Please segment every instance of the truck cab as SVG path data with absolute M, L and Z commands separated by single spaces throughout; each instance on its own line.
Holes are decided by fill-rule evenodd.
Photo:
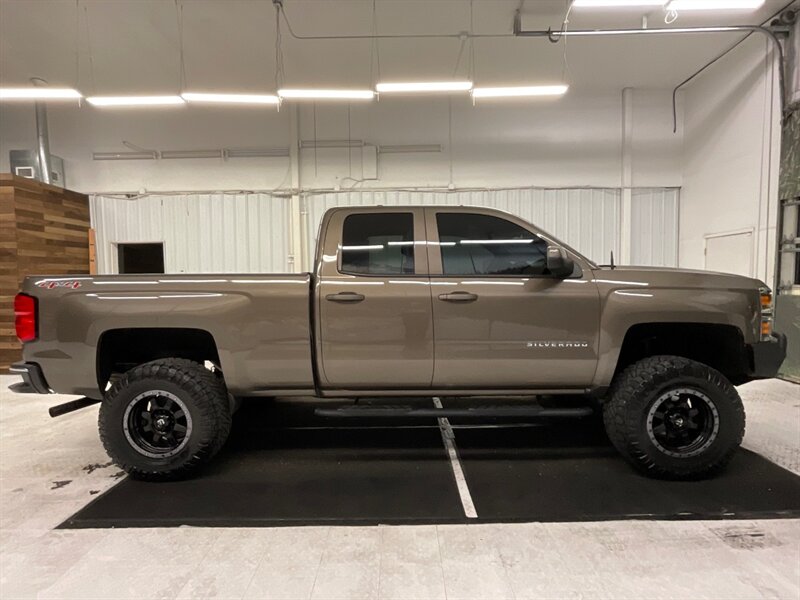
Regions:
M 517 217 L 489 209 L 454 207 L 376 207 L 365 213 L 356 207 L 330 210 L 322 221 L 316 259 L 315 294 L 317 353 L 322 389 L 354 391 L 361 389 L 397 394 L 397 389 L 421 393 L 460 394 L 471 390 L 531 393 L 545 388 L 583 391 L 591 386 L 598 360 L 600 298 L 592 274 L 592 263 Z

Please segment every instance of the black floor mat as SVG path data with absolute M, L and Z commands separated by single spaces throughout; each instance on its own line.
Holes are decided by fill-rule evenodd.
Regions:
M 525 429 L 507 429 L 499 436 L 490 430 L 458 430 L 456 436 L 463 468 L 478 515 L 485 521 L 587 521 L 636 518 L 665 519 L 768 518 L 800 516 L 800 477 L 747 450 L 739 450 L 725 470 L 715 477 L 699 481 L 668 481 L 649 478 L 635 472 L 608 443 L 599 426 L 590 422 L 540 428 L 533 433 Z
M 450 465 L 433 418 L 426 423 L 402 423 L 394 428 L 360 420 L 357 427 L 321 428 L 329 423 L 313 416 L 313 405 L 306 402 L 251 402 L 239 411 L 227 446 L 197 478 L 178 482 L 150 483 L 125 479 L 62 524 L 60 528 L 183 526 L 252 526 L 337 523 L 358 524 L 416 522 L 458 522 L 464 518 Z
M 151 483 L 124 480 L 63 523 L 60 528 L 179 526 L 265 526 L 310 524 L 449 523 L 466 521 L 440 433 L 433 420 L 384 422 L 359 419 L 333 422 L 312 416 L 315 402 L 250 403 L 237 414 L 235 429 L 226 448 L 197 478 L 181 482 Z M 740 451 L 723 474 L 703 482 L 672 482 L 649 479 L 633 471 L 609 445 L 598 420 L 567 421 L 541 426 L 505 426 L 497 420 L 492 428 L 468 428 L 469 420 L 456 421 L 456 443 L 480 521 L 575 521 L 642 518 L 739 518 L 800 516 L 800 478 L 752 452 Z

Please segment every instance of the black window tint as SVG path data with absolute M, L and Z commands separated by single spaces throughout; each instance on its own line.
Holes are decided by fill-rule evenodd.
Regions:
M 546 273 L 546 242 L 524 229 L 504 219 L 487 215 L 456 213 L 438 213 L 437 220 L 444 275 L 540 275 Z
M 409 213 L 371 213 L 369 214 L 356 214 L 346 217 L 343 226 L 341 271 L 346 272 L 379 275 L 414 274 L 413 214 Z

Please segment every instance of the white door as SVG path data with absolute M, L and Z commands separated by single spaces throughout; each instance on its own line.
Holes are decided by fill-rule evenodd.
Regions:
M 748 230 L 723 234 L 713 234 L 705 237 L 706 244 L 705 251 L 705 269 L 711 271 L 736 274 L 751 277 L 753 276 L 753 230 Z

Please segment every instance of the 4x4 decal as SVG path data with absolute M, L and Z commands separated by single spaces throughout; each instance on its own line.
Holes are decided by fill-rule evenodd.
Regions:
M 82 284 L 80 280 L 49 280 L 45 279 L 37 282 L 34 284 L 38 287 L 46 289 L 52 289 L 62 287 L 66 288 L 75 289 L 80 288 Z

